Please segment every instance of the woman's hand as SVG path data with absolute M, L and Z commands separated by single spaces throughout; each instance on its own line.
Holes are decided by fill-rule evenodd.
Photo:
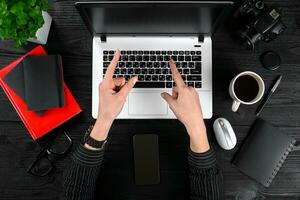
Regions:
M 98 117 L 94 127 L 91 133 L 91 137 L 97 140 L 101 141 L 106 139 L 110 128 L 114 120 L 118 115 L 121 111 L 123 107 L 127 97 L 129 93 L 134 86 L 137 81 L 137 77 L 132 78 L 126 83 L 125 77 L 120 77 L 113 80 L 113 75 L 118 62 L 120 58 L 120 52 L 116 51 L 113 59 L 108 67 L 105 75 L 103 80 L 99 86 L 99 104 Z
M 204 123 L 203 118 L 199 97 L 197 91 L 192 87 L 187 87 L 184 82 L 181 76 L 176 67 L 176 65 L 172 59 L 169 63 L 171 70 L 176 86 L 172 88 L 172 95 L 165 93 L 160 94 L 166 101 L 169 105 L 171 109 L 179 120 L 184 124 L 190 137 L 190 144 L 192 151 L 200 153 L 209 150 L 209 144 L 207 139 L 206 128 Z

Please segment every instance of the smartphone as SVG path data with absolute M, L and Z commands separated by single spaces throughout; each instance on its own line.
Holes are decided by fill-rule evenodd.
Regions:
M 159 158 L 159 153 L 158 136 L 154 134 L 143 134 L 139 135 L 134 135 L 133 138 L 134 163 L 135 173 L 135 183 L 138 185 L 147 185 L 158 184 L 160 181 Z

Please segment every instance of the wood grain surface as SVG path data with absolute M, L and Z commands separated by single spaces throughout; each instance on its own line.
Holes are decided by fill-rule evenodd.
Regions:
M 267 0 L 266 3 L 278 6 L 282 9 L 283 19 L 288 28 L 279 38 L 268 44 L 261 43 L 255 51 L 244 50 L 232 35 L 231 26 L 235 22 L 228 19 L 213 37 L 213 101 L 214 117 L 206 122 L 211 147 L 215 149 L 219 164 L 223 172 L 224 182 L 225 199 L 243 199 L 300 200 L 300 152 L 292 152 L 289 156 L 269 188 L 264 188 L 254 181 L 241 173 L 231 165 L 231 160 L 256 119 L 255 112 L 258 104 L 251 106 L 242 106 L 236 114 L 231 111 L 231 100 L 228 94 L 228 86 L 231 79 L 239 72 L 249 70 L 259 73 L 265 81 L 267 91 L 277 75 L 283 74 L 283 79 L 278 89 L 262 113 L 261 117 L 280 127 L 282 131 L 300 141 L 300 0 Z M 69 163 L 70 155 L 55 162 L 56 169 L 54 173 L 44 178 L 34 177 L 26 173 L 26 168 L 37 153 L 64 129 L 69 133 L 74 142 L 73 150 L 80 141 L 87 127 L 95 121 L 91 118 L 92 60 L 92 37 L 86 28 L 74 5 L 75 0 L 52 0 L 49 12 L 54 19 L 46 48 L 49 54 L 61 54 L 63 57 L 65 81 L 82 108 L 85 111 L 38 142 L 33 142 L 29 136 L 27 131 L 2 89 L 0 89 L 0 200 L 46 200 L 59 199 L 62 193 L 63 173 Z M 184 127 L 176 120 L 116 120 L 112 127 L 103 165 L 96 192 L 99 199 L 114 199 L 118 200 L 129 199 L 145 200 L 152 199 L 167 199 L 178 200 L 187 199 L 189 190 L 188 182 L 186 156 L 188 140 Z M 155 186 L 139 187 L 134 185 L 132 147 L 132 135 L 142 133 L 153 133 L 159 135 L 160 155 L 161 183 Z M 222 150 L 218 145 L 212 130 L 212 121 L 219 116 L 227 118 L 231 123 L 236 133 L 238 140 L 238 146 L 232 151 Z M 11 41 L 0 41 L 0 69 L 37 45 L 28 43 L 24 48 L 16 50 Z M 269 71 L 263 68 L 259 61 L 259 57 L 265 50 L 274 50 L 280 54 L 282 61 L 281 67 L 276 71 Z

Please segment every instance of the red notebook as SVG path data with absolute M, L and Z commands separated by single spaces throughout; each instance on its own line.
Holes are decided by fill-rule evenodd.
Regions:
M 64 82 L 64 90 L 65 106 L 61 108 L 56 108 L 47 110 L 43 116 L 39 116 L 33 111 L 29 111 L 24 101 L 3 81 L 3 78 L 19 63 L 28 55 L 39 56 L 47 55 L 46 51 L 44 50 L 42 46 L 38 46 L 23 56 L 11 63 L 7 66 L 0 70 L 0 84 L 6 94 L 17 112 L 28 130 L 33 139 L 35 140 L 41 137 L 55 128 L 59 126 L 81 112 L 81 109 L 68 88 Z

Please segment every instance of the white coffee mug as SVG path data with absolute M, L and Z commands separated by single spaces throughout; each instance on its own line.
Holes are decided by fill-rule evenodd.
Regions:
M 250 105 L 257 103 L 259 101 L 260 101 L 264 94 L 265 89 L 265 85 L 263 79 L 257 74 L 251 71 L 247 71 L 240 73 L 233 78 L 230 84 L 229 89 L 229 93 L 232 99 L 233 99 L 232 110 L 234 112 L 236 112 L 241 104 Z M 255 98 L 254 98 L 250 101 L 244 101 L 237 97 L 235 90 L 235 88 L 236 80 L 242 76 L 246 76 L 246 75 L 250 76 L 256 80 L 258 86 L 258 90 Z

